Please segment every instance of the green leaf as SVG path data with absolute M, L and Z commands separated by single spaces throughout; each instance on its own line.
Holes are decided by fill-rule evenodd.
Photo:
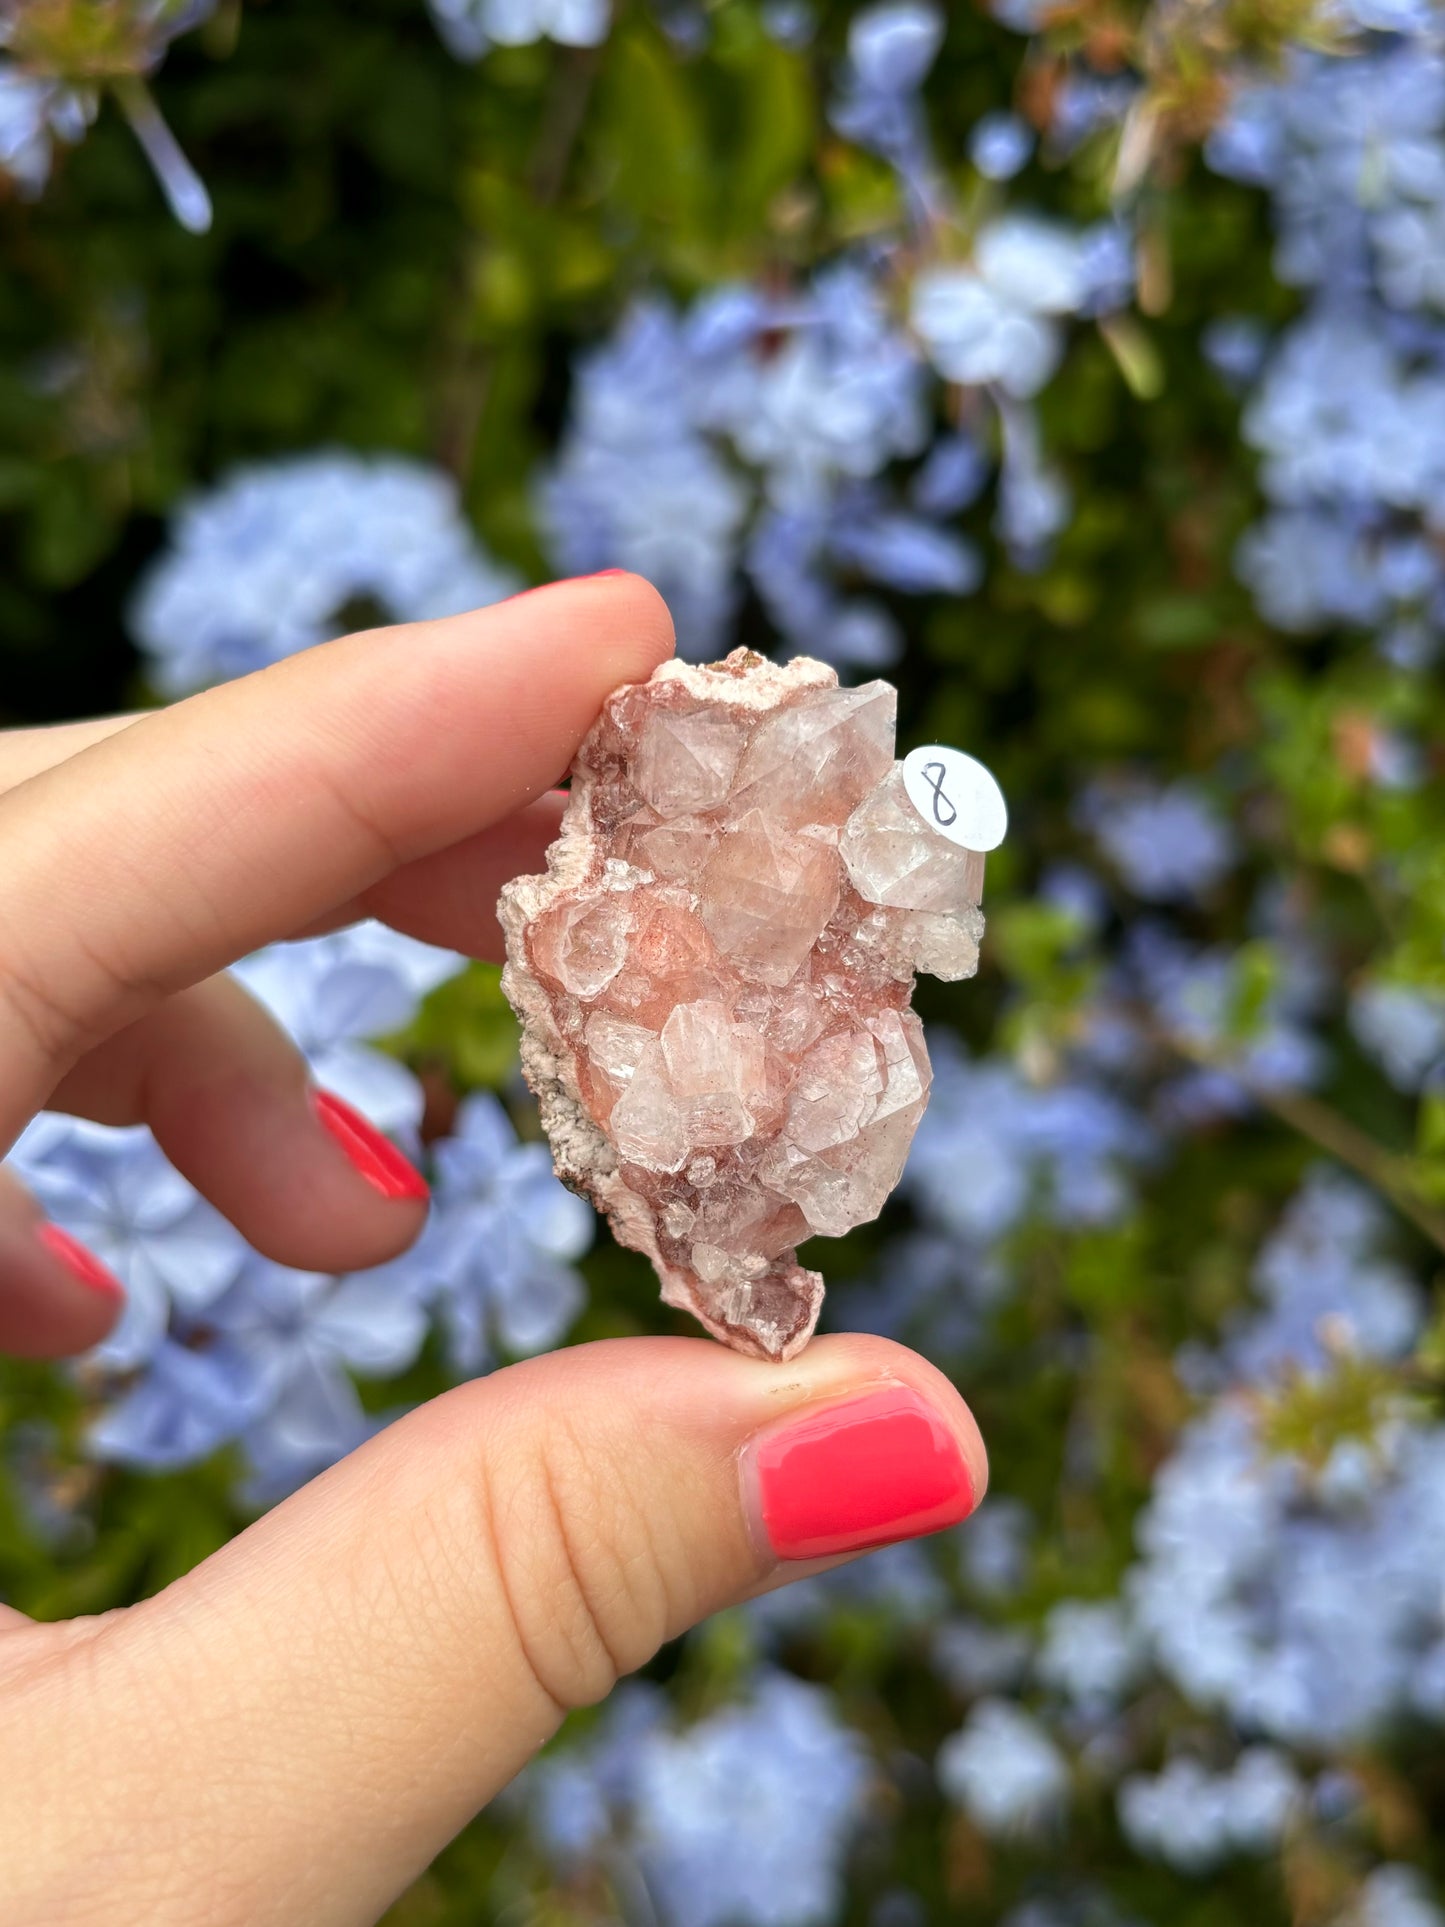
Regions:
M 464 972 L 441 985 L 427 999 L 412 1026 L 387 1043 L 394 1054 L 413 1060 L 429 1059 L 442 1062 L 462 1088 L 500 1087 L 516 1069 L 519 1027 L 502 991 L 500 967 L 473 961 Z

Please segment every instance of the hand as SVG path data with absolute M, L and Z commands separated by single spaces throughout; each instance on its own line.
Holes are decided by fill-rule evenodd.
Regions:
M 987 1469 L 977 1430 L 951 1385 L 921 1359 L 880 1339 L 830 1338 L 785 1368 L 749 1361 L 705 1340 L 651 1339 L 575 1347 L 474 1381 L 400 1420 L 153 1600 L 94 1620 L 39 1626 L 0 1608 L 0 1881 L 7 1927 L 146 1922 L 148 1927 L 337 1927 L 375 1918 L 559 1725 L 703 1615 L 858 1548 L 959 1520 L 982 1494 Z M 266 1254 L 297 1267 L 344 1271 L 391 1258 L 421 1230 L 425 1187 L 394 1150 L 318 1109 L 297 1052 L 222 969 L 257 946 L 375 915 L 418 937 L 496 957 L 495 897 L 506 876 L 540 866 L 560 808 L 549 792 L 611 688 L 646 676 L 672 645 L 666 609 L 643 582 L 616 577 L 553 586 L 471 616 L 350 637 L 156 714 L 0 739 L 0 1145 L 44 1105 L 152 1129 L 174 1163 Z M 102 1273 L 48 1236 L 31 1202 L 8 1177 L 0 1191 L 0 1349 L 55 1356 L 96 1342 L 120 1309 Z

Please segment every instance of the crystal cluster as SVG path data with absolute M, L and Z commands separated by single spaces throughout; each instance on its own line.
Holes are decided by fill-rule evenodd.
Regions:
M 894 752 L 896 692 L 884 682 L 840 689 L 834 669 L 802 657 L 782 667 L 739 649 L 718 664 L 665 663 L 648 682 L 615 691 L 576 756 L 569 807 L 545 874 L 509 883 L 498 906 L 509 950 L 503 985 L 523 1024 L 523 1069 L 538 1099 L 559 1175 L 605 1211 L 619 1240 L 653 1260 L 667 1302 L 687 1309 L 725 1343 L 773 1359 L 789 1358 L 808 1340 L 822 1301 L 822 1277 L 797 1264 L 794 1246 L 815 1233 L 834 1237 L 875 1216 L 898 1181 L 932 1078 L 921 1025 L 908 1006 L 915 969 L 956 980 L 976 969 L 984 859 L 933 830 L 910 802 Z

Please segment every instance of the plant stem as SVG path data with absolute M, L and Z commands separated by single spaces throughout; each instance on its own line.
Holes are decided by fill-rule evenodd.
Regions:
M 1252 1095 L 1263 1106 L 1339 1160 L 1350 1166 L 1381 1192 L 1439 1249 L 1445 1252 L 1445 1215 L 1417 1197 L 1399 1158 L 1322 1101 L 1305 1092 L 1274 1090 L 1249 1085 Z
M 1262 1107 L 1354 1171 L 1390 1200 L 1438 1249 L 1445 1253 L 1445 1215 L 1418 1197 L 1410 1182 L 1404 1161 L 1327 1104 L 1307 1092 L 1270 1087 L 1250 1078 L 1233 1064 L 1169 1032 L 1156 1033 L 1169 1048 L 1188 1061 L 1235 1078 Z
M 541 208 L 553 204 L 561 192 L 582 127 L 601 59 L 601 48 L 564 49 L 542 118 L 538 138 L 528 169 L 529 195 Z M 439 460 L 465 486 L 494 377 L 495 357 L 485 344 L 465 345 L 459 346 L 453 378 L 447 385 L 453 397 L 442 431 Z M 462 297 L 465 301 L 486 245 L 485 237 L 475 237 L 467 251 Z

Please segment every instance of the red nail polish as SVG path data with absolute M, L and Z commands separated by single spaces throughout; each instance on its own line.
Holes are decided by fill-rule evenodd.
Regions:
M 388 1200 L 421 1200 L 430 1197 L 428 1183 L 404 1155 L 365 1118 L 333 1093 L 318 1089 L 311 1093 L 311 1103 L 319 1120 L 363 1177 Z
M 116 1300 L 124 1299 L 124 1289 L 119 1279 L 84 1246 L 61 1228 L 51 1223 L 41 1223 L 35 1228 L 38 1241 L 78 1279 L 90 1288 Z
M 624 568 L 618 567 L 611 567 L 594 573 L 586 577 L 578 578 L 578 580 L 599 580 L 626 575 L 632 572 Z
M 762 1523 L 773 1552 L 781 1559 L 809 1559 L 874 1547 L 936 1531 L 966 1519 L 975 1504 L 973 1480 L 953 1432 L 929 1403 L 908 1387 L 895 1386 L 795 1416 L 756 1440 L 752 1453 Z

